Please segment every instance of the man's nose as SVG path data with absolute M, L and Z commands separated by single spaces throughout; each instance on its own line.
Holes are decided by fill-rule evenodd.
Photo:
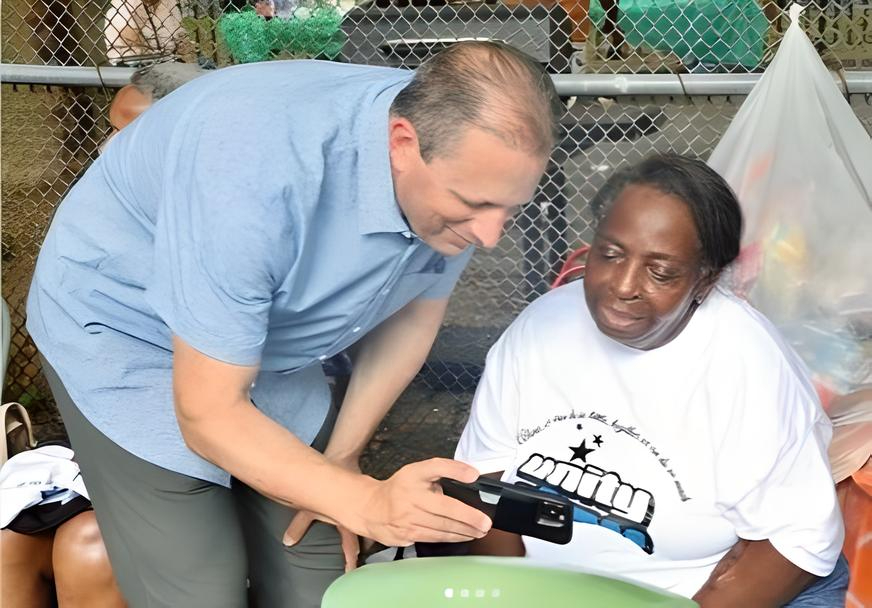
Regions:
M 496 246 L 505 230 L 505 227 L 512 215 L 511 210 L 499 209 L 493 209 L 477 218 L 473 222 L 472 233 L 478 245 L 484 248 L 490 249 Z

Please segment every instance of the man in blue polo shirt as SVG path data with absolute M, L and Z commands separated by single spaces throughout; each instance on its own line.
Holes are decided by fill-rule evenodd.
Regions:
M 532 197 L 553 144 L 557 114 L 554 87 L 536 63 L 512 48 L 490 43 L 462 43 L 440 53 L 416 72 L 310 61 L 276 62 L 233 67 L 194 80 L 163 99 L 116 136 L 59 207 L 40 254 L 28 302 L 28 322 L 86 480 L 117 579 L 131 606 L 245 606 L 247 583 L 258 606 L 317 606 L 326 586 L 354 561 L 357 534 L 394 546 L 420 541 L 461 541 L 483 535 L 491 525 L 483 514 L 434 490 L 440 476 L 472 482 L 478 472 L 462 463 L 441 458 L 408 465 L 384 482 L 359 474 L 358 458 L 378 423 L 424 362 L 439 327 L 453 286 L 476 246 L 493 247 L 512 213 Z M 359 341 L 354 373 L 339 413 L 334 412 L 320 362 Z M 309 517 L 335 524 L 316 523 L 303 535 Z

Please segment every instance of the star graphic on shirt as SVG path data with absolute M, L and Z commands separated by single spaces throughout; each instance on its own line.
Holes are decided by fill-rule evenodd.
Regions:
M 603 441 L 601 435 L 595 435 L 594 438 L 593 443 L 598 447 L 602 446 Z
M 579 459 L 586 463 L 586 458 L 589 453 L 593 451 L 596 448 L 586 448 L 586 440 L 582 440 L 581 444 L 576 447 L 569 447 L 573 453 L 572 460 Z

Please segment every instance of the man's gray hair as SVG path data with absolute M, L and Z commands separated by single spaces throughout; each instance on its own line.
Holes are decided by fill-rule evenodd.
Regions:
M 399 93 L 391 107 L 391 115 L 408 119 L 416 129 L 420 144 L 420 153 L 426 162 L 450 152 L 458 143 L 466 129 L 472 127 L 492 133 L 514 148 L 545 157 L 551 152 L 560 133 L 559 120 L 564 109 L 550 78 L 539 63 L 521 51 L 502 43 L 482 41 L 457 42 L 421 64 L 410 84 Z
M 150 93 L 155 100 L 160 99 L 184 84 L 200 76 L 211 72 L 195 64 L 172 62 L 165 62 L 137 69 L 131 77 L 131 83 L 144 92 Z

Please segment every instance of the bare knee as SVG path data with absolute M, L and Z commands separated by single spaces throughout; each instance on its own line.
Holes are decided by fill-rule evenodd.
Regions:
M 99 528 L 93 511 L 87 511 L 77 515 L 59 526 L 55 532 L 54 553 L 54 563 L 59 566 L 61 561 L 76 561 L 81 563 L 98 564 L 108 559 Z
M 105 546 L 93 510 L 78 515 L 58 527 L 55 536 L 53 555 L 53 561 L 58 600 L 60 608 L 91 605 L 110 606 L 123 606 L 124 604 L 117 586 Z

